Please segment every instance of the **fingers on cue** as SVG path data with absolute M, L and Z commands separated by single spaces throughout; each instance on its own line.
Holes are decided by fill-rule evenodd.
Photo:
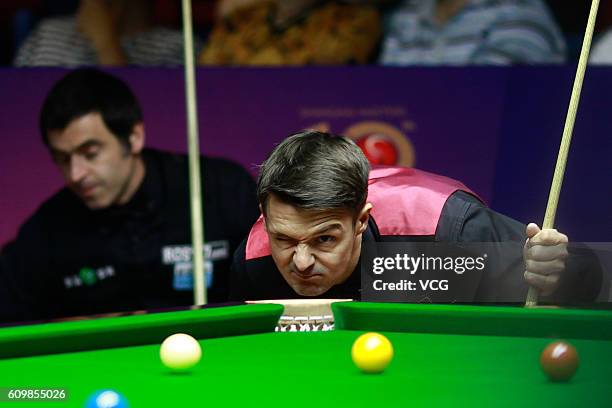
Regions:
M 565 234 L 559 232 L 555 229 L 544 229 L 528 239 L 527 243 L 527 247 L 532 247 L 538 245 L 550 246 L 554 245 L 563 244 L 567 244 L 569 240 Z
M 563 259 L 557 259 L 549 261 L 538 261 L 530 259 L 525 260 L 526 272 L 532 273 L 543 276 L 552 275 L 559 275 L 565 268 L 565 263 Z
M 541 275 L 527 271 L 526 270 L 524 277 L 528 284 L 540 290 L 542 295 L 547 295 L 552 293 L 559 285 L 559 275 Z
M 528 238 L 532 238 L 534 236 L 539 232 L 540 232 L 540 229 L 538 225 L 534 223 L 529 223 L 526 228 L 526 234 Z
M 532 246 L 527 246 L 525 254 L 525 259 L 529 260 L 538 261 L 553 261 L 559 259 L 566 259 L 569 253 L 568 254 L 567 246 L 562 244 L 557 245 L 549 246 L 538 245 Z

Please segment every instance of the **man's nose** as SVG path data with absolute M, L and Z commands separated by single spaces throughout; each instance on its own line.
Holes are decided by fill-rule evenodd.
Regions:
M 306 244 L 298 244 L 294 253 L 293 261 L 298 271 L 305 271 L 314 265 L 315 260 L 313 255 L 310 250 Z
M 68 171 L 69 178 L 70 182 L 75 183 L 81 181 L 85 177 L 87 170 L 87 166 L 84 160 L 76 155 L 71 158 Z

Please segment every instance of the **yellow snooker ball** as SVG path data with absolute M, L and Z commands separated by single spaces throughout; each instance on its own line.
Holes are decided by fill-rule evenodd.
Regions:
M 190 369 L 200 361 L 201 355 L 201 347 L 197 340 L 188 334 L 181 333 L 177 333 L 166 338 L 162 343 L 160 350 L 160 357 L 163 364 L 168 368 L 175 371 L 181 371 Z
M 393 348 L 391 342 L 383 335 L 371 332 L 364 334 L 357 338 L 352 347 L 352 359 L 355 365 L 362 371 L 366 373 L 379 373 L 384 370 L 393 358 Z

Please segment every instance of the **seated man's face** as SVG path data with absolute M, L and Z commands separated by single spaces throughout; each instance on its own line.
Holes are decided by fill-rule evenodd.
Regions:
M 63 130 L 53 130 L 48 132 L 49 148 L 55 163 L 60 170 L 69 188 L 91 209 L 99 209 L 108 207 L 114 204 L 122 204 L 128 201 L 135 191 L 140 180 L 136 180 L 136 157 L 133 153 L 139 153 L 142 146 L 138 141 L 132 146 L 131 151 L 121 144 L 105 125 L 99 113 L 90 113 L 73 120 Z M 134 142 L 133 137 L 129 139 Z
M 300 209 L 279 200 L 272 193 L 268 201 L 265 223 L 269 238 L 272 256 L 277 267 L 288 284 L 299 294 L 305 296 L 317 296 L 323 294 L 333 286 L 343 282 L 350 276 L 358 262 L 361 248 L 361 236 L 367 225 L 367 214 L 363 225 L 363 218 L 354 220 L 352 213 L 345 209 L 318 211 Z

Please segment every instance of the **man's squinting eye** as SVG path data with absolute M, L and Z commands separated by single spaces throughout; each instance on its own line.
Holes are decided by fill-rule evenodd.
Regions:
M 317 237 L 317 242 L 321 244 L 329 244 L 334 243 L 338 240 L 337 239 L 335 236 L 329 235 L 324 235 Z

